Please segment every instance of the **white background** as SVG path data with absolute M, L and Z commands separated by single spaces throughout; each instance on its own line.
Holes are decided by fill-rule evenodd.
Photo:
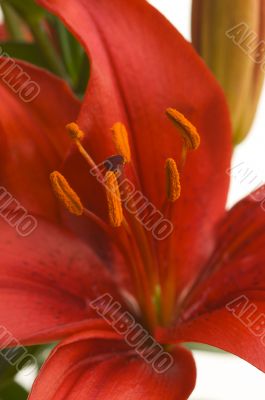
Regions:
M 198 376 L 196 389 L 190 399 L 193 400 L 264 400 L 265 396 L 265 375 L 245 362 L 236 357 L 230 355 L 195 351 L 194 353 L 198 370 Z M 255 121 L 248 139 L 236 149 L 233 160 L 233 165 L 237 165 L 242 162 L 258 177 L 260 181 L 265 181 L 265 137 L 264 124 L 265 120 L 264 116 L 265 108 L 265 91 L 264 89 Z M 190 20 L 191 0 L 150 0 L 150 3 L 157 7 L 178 29 L 186 38 L 190 40 Z M 255 188 L 255 184 L 243 183 L 237 178 L 232 180 L 228 204 L 231 205 Z M 31 383 L 21 377 L 20 381 L 27 385 Z
M 195 356 L 198 369 L 198 377 L 196 389 L 191 397 L 194 400 L 265 400 L 265 375 L 252 366 L 234 356 L 213 353 L 199 352 L 195 352 Z M 235 203 L 256 187 L 258 181 L 265 181 L 265 131 L 264 127 L 265 121 L 265 90 L 264 88 L 255 121 L 250 134 L 243 144 L 239 145 L 234 154 L 233 161 L 233 165 L 236 166 L 243 162 L 249 171 L 253 171 L 253 176 L 259 178 L 251 185 L 247 179 L 241 183 L 241 179 L 234 177 L 232 180 L 228 203 L 229 206 Z M 150 3 L 159 9 L 178 29 L 189 41 L 191 37 L 190 30 L 191 0 L 150 0 Z

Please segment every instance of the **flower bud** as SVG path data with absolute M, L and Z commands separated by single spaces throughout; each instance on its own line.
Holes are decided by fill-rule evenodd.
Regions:
M 257 107 L 263 82 L 265 70 L 265 2 L 261 0 L 214 0 L 193 0 L 192 21 L 192 41 L 195 48 L 215 75 L 224 90 L 229 105 L 233 127 L 233 138 L 234 144 L 240 143 L 249 132 Z

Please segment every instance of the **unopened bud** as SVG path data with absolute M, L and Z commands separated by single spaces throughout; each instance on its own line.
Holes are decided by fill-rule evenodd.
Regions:
M 256 112 L 264 77 L 265 69 L 265 2 L 261 0 L 193 0 L 192 25 L 192 41 L 195 48 L 215 75 L 224 90 L 229 105 L 233 127 L 233 138 L 234 144 L 238 144 L 245 138 L 249 131 Z

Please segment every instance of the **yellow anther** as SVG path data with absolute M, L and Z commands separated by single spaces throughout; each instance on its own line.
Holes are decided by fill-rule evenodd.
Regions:
M 178 170 L 175 162 L 173 158 L 168 158 L 166 161 L 165 165 L 166 173 L 166 181 L 167 197 L 170 202 L 174 202 L 180 197 L 181 191 L 180 178 Z
M 72 139 L 75 139 L 82 140 L 84 136 L 84 133 L 79 127 L 76 123 L 73 122 L 66 125 L 66 129 L 69 135 Z
M 115 123 L 111 130 L 112 130 L 113 136 L 113 142 L 116 150 L 119 155 L 123 156 L 125 162 L 130 162 L 131 160 L 131 155 L 129 142 L 128 138 L 128 134 L 126 128 L 122 123 L 118 122 L 116 123 Z
M 114 227 L 119 227 L 121 224 L 123 220 L 123 213 L 121 200 L 118 182 L 115 173 L 111 171 L 108 171 L 105 176 L 104 185 L 105 183 L 107 199 L 109 215 L 110 224 Z
M 62 202 L 69 212 L 78 216 L 82 215 L 84 210 L 83 206 L 79 197 L 78 196 L 70 186 L 66 179 L 57 171 L 55 171 L 50 174 L 50 178 L 53 190 L 58 199 Z
M 200 137 L 197 131 L 197 130 L 192 123 L 188 120 L 187 120 L 183 114 L 172 108 L 168 108 L 166 111 L 167 116 L 170 118 L 177 127 L 179 130 L 185 142 L 189 149 L 194 150 L 195 150 L 199 147 L 200 143 Z

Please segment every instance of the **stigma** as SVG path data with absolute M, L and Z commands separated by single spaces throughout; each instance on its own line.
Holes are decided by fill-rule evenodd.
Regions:
M 79 140 L 83 140 L 84 136 L 84 133 L 79 127 L 76 123 L 73 122 L 66 125 L 66 129 L 70 137 L 70 138 Z

